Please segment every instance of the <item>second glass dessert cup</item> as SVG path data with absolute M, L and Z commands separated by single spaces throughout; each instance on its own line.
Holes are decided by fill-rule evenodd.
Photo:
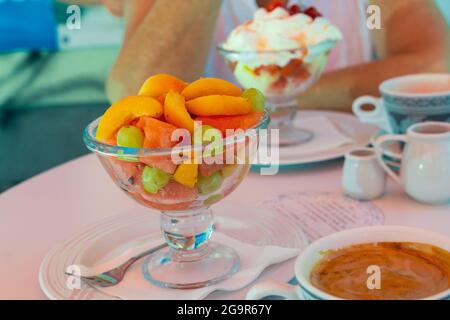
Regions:
M 271 122 L 270 128 L 279 130 L 279 146 L 289 146 L 304 143 L 310 140 L 313 136 L 312 132 L 295 127 L 293 121 L 296 116 L 298 108 L 297 97 L 319 79 L 327 64 L 329 53 L 337 41 L 325 41 L 313 46 L 286 50 L 246 51 L 227 50 L 222 45 L 217 48 L 230 67 L 238 83 L 246 89 L 251 88 L 257 88 L 263 93 L 268 101 Z
M 152 283 L 165 288 L 188 289 L 205 287 L 224 280 L 239 270 L 239 257 L 233 249 L 221 244 L 209 241 L 214 231 L 214 221 L 210 206 L 221 200 L 237 188 L 241 181 L 246 177 L 258 147 L 258 134 L 260 129 L 268 127 L 269 115 L 265 112 L 259 123 L 250 129 L 227 138 L 223 139 L 219 152 L 209 150 L 207 145 L 182 146 L 169 149 L 139 149 L 119 147 L 103 143 L 94 138 L 100 118 L 94 121 L 84 131 L 84 141 L 87 147 L 96 154 L 105 169 L 116 185 L 137 202 L 149 208 L 158 209 L 161 213 L 160 225 L 163 238 L 169 246 L 148 257 L 143 264 L 143 273 L 145 278 Z M 192 188 L 175 181 L 174 174 L 178 162 L 185 163 L 189 160 L 197 168 L 199 176 Z M 155 179 L 152 183 L 161 187 L 156 192 L 148 188 L 148 179 Z

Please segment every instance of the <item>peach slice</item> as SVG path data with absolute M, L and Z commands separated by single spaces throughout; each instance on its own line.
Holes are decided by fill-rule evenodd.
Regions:
M 253 127 L 261 121 L 263 114 L 262 112 L 252 112 L 245 115 L 231 116 L 221 116 L 201 117 L 197 117 L 194 121 L 200 122 L 204 125 L 209 125 L 221 131 L 225 137 L 227 129 L 241 129 L 246 130 Z
M 130 96 L 116 102 L 109 108 L 107 110 L 101 119 L 97 129 L 96 138 L 101 141 L 109 141 L 119 128 L 127 124 L 135 119 L 143 116 L 156 117 L 160 117 L 163 113 L 163 107 L 157 100 L 150 97 L 142 96 Z
M 241 89 L 235 85 L 227 81 L 221 79 L 213 78 L 203 78 L 189 84 L 181 93 L 188 100 L 192 100 L 203 96 L 216 95 L 224 95 L 240 97 L 242 93 Z
M 147 79 L 142 86 L 139 91 L 139 95 L 152 97 L 155 98 L 159 98 L 167 93 L 171 90 L 179 93 L 183 91 L 186 86 L 185 82 L 173 76 L 165 74 L 158 74 Z
M 164 112 L 165 120 L 169 123 L 178 127 L 186 129 L 192 134 L 194 131 L 194 122 L 191 117 L 186 108 L 185 103 L 185 98 L 180 94 L 174 91 L 170 91 L 166 96 L 164 106 Z
M 197 98 L 186 102 L 186 106 L 189 112 L 190 113 L 195 115 L 200 116 L 237 115 L 242 115 L 250 113 L 252 111 L 252 107 L 250 103 L 247 99 L 241 97 L 237 97 L 224 95 L 211 95 Z

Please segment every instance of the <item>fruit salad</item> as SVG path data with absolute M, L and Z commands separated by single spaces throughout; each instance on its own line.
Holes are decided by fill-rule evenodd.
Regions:
M 326 65 L 329 51 L 342 37 L 341 32 L 319 13 L 314 7 L 302 8 L 296 4 L 286 8 L 280 1 L 274 0 L 267 7 L 258 9 L 254 15 L 253 19 L 234 29 L 219 49 L 229 63 L 238 82 L 245 88 L 255 87 L 261 91 L 269 98 L 275 96 L 292 96 L 302 90 L 302 84 L 309 85 L 320 75 Z
M 161 74 L 150 77 L 143 85 L 137 95 L 124 98 L 112 104 L 98 122 L 97 128 L 92 130 L 97 144 L 99 141 L 107 151 L 98 148 L 95 150 L 103 166 L 119 187 L 141 204 L 164 211 L 178 211 L 208 206 L 218 201 L 234 190 L 249 171 L 252 156 L 251 145 L 257 141 L 241 134 L 258 128 L 269 119 L 264 111 L 265 103 L 264 95 L 258 90 L 253 88 L 244 91 L 232 83 L 217 78 L 202 78 L 189 84 L 171 75 Z M 205 152 L 214 141 L 217 148 L 209 148 L 210 153 Z M 241 149 L 245 149 L 243 154 L 245 159 L 239 158 Z M 244 137 L 239 145 L 237 137 Z

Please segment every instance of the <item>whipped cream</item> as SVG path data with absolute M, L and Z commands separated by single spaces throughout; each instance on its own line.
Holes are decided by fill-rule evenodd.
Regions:
M 225 50 L 244 52 L 254 52 L 255 56 L 244 55 L 235 59 L 244 62 L 250 66 L 255 66 L 263 64 L 276 64 L 284 67 L 292 58 L 303 59 L 309 54 L 309 50 L 297 50 L 293 52 L 285 52 L 274 54 L 261 53 L 267 51 L 274 51 L 296 49 L 304 49 L 321 43 L 332 42 L 332 45 L 325 45 L 321 51 L 314 50 L 314 55 L 320 54 L 331 49 L 335 42 L 342 39 L 342 34 L 338 28 L 330 23 L 327 19 L 320 17 L 313 19 L 308 15 L 300 13 L 291 16 L 286 9 L 280 7 L 270 12 L 263 8 L 257 10 L 253 19 L 235 28 L 231 33 L 223 46 Z

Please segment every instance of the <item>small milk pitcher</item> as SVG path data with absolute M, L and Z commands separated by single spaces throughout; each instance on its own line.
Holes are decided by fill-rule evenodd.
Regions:
M 343 188 L 346 195 L 354 199 L 365 201 L 377 199 L 384 194 L 386 181 L 386 174 L 385 172 L 378 162 L 375 150 L 371 148 L 361 148 L 359 149 L 354 149 L 346 154 L 343 168 L 342 183 Z
M 430 204 L 443 204 L 450 203 L 450 123 L 438 122 L 424 122 L 411 126 L 408 130 L 406 135 L 385 135 L 378 138 L 375 143 L 378 160 L 382 166 L 392 178 L 400 184 L 408 195 L 419 202 Z M 385 143 L 396 141 L 404 142 L 405 146 L 402 154 L 394 154 L 393 156 L 401 162 L 400 175 L 396 174 L 383 160 L 383 156 L 385 149 Z

